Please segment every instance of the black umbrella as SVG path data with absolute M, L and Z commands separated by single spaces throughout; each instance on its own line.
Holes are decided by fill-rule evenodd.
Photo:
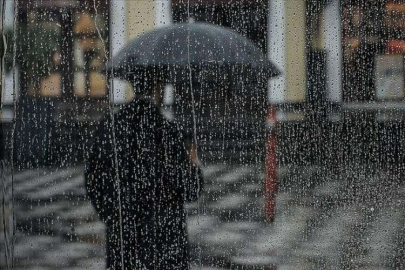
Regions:
M 197 67 L 209 66 L 224 67 L 231 66 L 233 67 L 238 66 L 255 70 L 267 78 L 277 76 L 281 73 L 267 58 L 257 46 L 251 41 L 245 37 L 227 28 L 204 23 L 181 23 L 157 29 L 139 36 L 122 49 L 108 66 L 108 70 L 114 69 L 114 76 L 128 80 L 128 75 L 136 73 L 136 70 L 153 67 L 153 68 L 174 67 L 182 68 L 190 66 Z

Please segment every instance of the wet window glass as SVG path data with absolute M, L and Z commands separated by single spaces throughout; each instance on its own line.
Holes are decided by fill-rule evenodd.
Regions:
M 144 0 L 140 1 L 88 0 L 1 0 L 0 4 L 1 110 L 0 150 L 0 269 L 211 269 L 405 269 L 404 197 L 405 29 L 405 0 L 251 0 Z

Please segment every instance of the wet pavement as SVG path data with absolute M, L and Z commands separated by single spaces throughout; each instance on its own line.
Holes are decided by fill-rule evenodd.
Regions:
M 372 170 L 369 166 L 343 167 L 332 169 L 320 167 L 284 167 L 279 169 L 279 193 L 277 197 L 277 209 L 275 222 L 269 225 L 263 222 L 263 198 L 262 191 L 264 176 L 261 166 L 230 166 L 214 164 L 204 167 L 205 189 L 199 202 L 187 205 L 191 260 L 192 269 L 405 269 L 405 215 L 404 211 L 405 189 L 403 173 L 393 168 Z M 14 251 L 16 269 L 104 269 L 104 226 L 98 219 L 85 194 L 83 168 L 79 167 L 44 169 L 16 172 L 14 178 L 14 195 L 16 227 Z

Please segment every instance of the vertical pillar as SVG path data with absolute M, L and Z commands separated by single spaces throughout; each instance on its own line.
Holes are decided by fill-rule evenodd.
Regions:
M 266 221 L 270 222 L 274 220 L 275 215 L 277 184 L 277 159 L 276 152 L 277 142 L 276 125 L 278 113 L 274 105 L 278 103 L 289 101 L 304 101 L 306 94 L 306 35 L 306 4 L 305 0 L 269 0 L 268 31 L 268 49 L 269 59 L 274 62 L 282 70 L 283 74 L 279 77 L 269 81 L 269 105 L 267 119 L 268 128 L 265 151 L 266 155 L 266 160 L 265 199 L 264 212 Z
M 18 97 L 18 91 L 19 87 L 18 78 L 18 68 L 17 68 L 11 72 L 2 74 L 4 75 L 2 83 L 5 86 L 2 88 L 1 97 L 1 101 L 3 105 L 5 104 L 9 105 L 13 103 L 15 93 L 17 99 Z M 4 30 L 13 29 L 14 19 L 14 1 L 5 1 L 4 24 Z M 11 40 L 9 40 L 7 46 L 7 52 L 13 51 L 13 44 Z M 15 90 L 13 83 L 13 72 L 15 75 L 16 81 Z
M 269 80 L 268 87 L 268 97 L 269 105 L 266 119 L 267 127 L 267 131 L 265 145 L 265 172 L 264 195 L 264 220 L 269 223 L 274 222 L 276 206 L 277 178 L 277 170 L 276 145 L 277 141 L 276 134 L 276 128 L 277 113 L 275 104 L 286 101 L 286 75 L 285 71 L 286 67 L 286 35 L 285 0 L 269 0 L 268 28 L 268 53 L 269 59 L 275 63 L 282 71 L 282 75 L 276 78 Z
M 337 102 L 341 102 L 343 97 L 342 92 L 342 83 L 341 79 L 342 75 L 342 55 L 341 32 L 341 23 L 340 4 L 340 0 L 335 0 L 325 8 L 324 17 L 325 24 L 323 34 L 324 32 L 324 46 L 327 53 L 326 66 L 327 69 L 326 74 L 326 82 L 327 98 L 331 101 Z
M 306 59 L 305 52 L 306 40 L 305 35 L 306 17 L 306 5 L 304 0 L 269 0 L 269 7 L 268 27 L 269 31 L 268 44 L 269 59 L 273 61 L 283 72 L 282 76 L 270 80 L 269 85 L 269 103 L 278 103 L 288 101 L 304 101 L 306 94 Z
M 269 86 L 268 97 L 269 103 L 276 103 L 285 101 L 286 93 L 285 68 L 285 54 L 286 50 L 285 41 L 285 0 L 269 0 L 268 28 L 268 53 L 269 59 L 275 63 L 282 71 L 282 75 L 276 78 L 269 80 Z
M 277 117 L 277 111 L 274 105 L 270 104 L 268 109 L 266 121 L 267 127 L 267 135 L 265 143 L 265 172 L 264 195 L 264 216 L 265 222 L 270 223 L 274 221 L 276 212 L 276 205 L 277 183 L 277 157 L 276 153 L 277 141 L 276 127 Z
M 172 5 L 171 0 L 155 0 L 155 26 L 156 28 L 169 25 L 172 24 L 173 19 L 172 18 Z
M 126 3 L 127 15 L 126 20 L 126 26 L 128 41 L 147 31 L 152 30 L 155 26 L 155 5 L 154 0 L 143 0 L 141 1 L 121 1 Z
M 285 58 L 286 94 L 286 98 L 288 101 L 301 102 L 305 100 L 307 87 L 306 84 L 306 8 L 306 0 L 290 0 L 286 1 L 284 0 L 284 5 L 285 35 L 285 43 L 286 53 Z
M 112 54 L 112 58 L 117 54 L 119 50 L 123 48 L 127 41 L 127 37 L 125 25 L 126 23 L 126 5 L 125 1 L 118 1 L 110 0 L 110 40 Z M 110 95 L 110 99 L 112 103 L 121 103 L 126 101 L 128 97 L 128 91 L 130 91 L 127 86 L 123 81 L 117 79 L 113 79 L 113 85 L 112 94 Z M 110 58 L 109 61 L 113 61 Z
M 126 8 L 125 1 L 110 1 L 111 6 L 110 10 L 111 10 L 110 18 L 111 24 L 110 34 L 111 36 L 111 45 L 112 55 L 116 55 L 119 50 L 124 46 L 127 40 L 127 34 L 125 29 L 127 12 Z

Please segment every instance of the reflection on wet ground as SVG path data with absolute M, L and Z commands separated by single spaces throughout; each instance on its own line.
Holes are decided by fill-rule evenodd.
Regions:
M 263 205 L 262 188 L 264 181 L 262 168 L 255 166 L 240 166 L 210 165 L 205 167 L 205 191 L 199 202 L 187 205 L 188 217 L 188 229 L 193 269 L 400 269 L 405 267 L 405 217 L 404 210 L 405 188 L 401 172 L 390 169 L 371 174 L 368 167 L 342 168 L 333 171 L 319 167 L 288 167 L 279 169 L 279 193 L 277 199 L 277 214 L 274 224 L 263 223 Z M 15 239 L 15 269 L 104 269 L 104 226 L 97 218 L 85 195 L 83 172 L 82 167 L 52 169 L 41 169 L 17 172 L 14 177 L 15 207 L 17 225 Z

